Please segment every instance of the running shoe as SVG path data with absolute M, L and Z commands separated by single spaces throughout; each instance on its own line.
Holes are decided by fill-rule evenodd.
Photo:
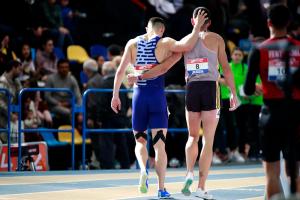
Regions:
M 141 193 L 147 193 L 148 191 L 148 171 L 144 172 L 141 172 L 140 177 L 139 183 L 139 187 L 138 188 Z
M 208 192 L 203 190 L 199 188 L 198 188 L 195 193 L 195 197 L 196 197 L 206 200 L 213 200 L 214 199 L 212 195 L 210 194 L 208 194 Z
M 193 181 L 192 177 L 186 177 L 183 188 L 181 191 L 183 195 L 188 196 L 192 195 L 191 194 L 190 187 L 192 185 Z
M 158 199 L 170 199 L 170 195 L 171 196 L 169 192 L 165 191 L 167 190 L 165 189 L 161 190 L 158 190 Z

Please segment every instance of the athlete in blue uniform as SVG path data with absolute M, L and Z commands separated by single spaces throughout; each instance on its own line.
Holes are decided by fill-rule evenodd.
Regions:
M 159 76 L 154 78 L 145 80 L 140 80 L 134 85 L 134 89 L 132 105 L 132 123 L 136 141 L 135 153 L 141 169 L 139 188 L 139 192 L 146 193 L 148 190 L 147 180 L 148 176 L 146 169 L 146 163 L 148 158 L 148 154 L 146 146 L 147 140 L 146 130 L 149 128 L 151 129 L 155 154 L 155 167 L 158 177 L 159 186 L 158 195 L 159 198 L 167 198 L 171 196 L 165 189 L 164 182 L 167 164 L 167 156 L 165 150 L 165 144 L 168 121 L 167 105 L 164 90 L 164 76 Z M 160 63 L 179 56 L 178 54 L 172 54 L 172 52 L 179 52 L 188 51 L 192 49 L 198 38 L 198 33 L 206 18 L 204 12 L 199 12 L 197 17 L 196 24 L 192 32 L 180 41 L 176 41 L 171 38 L 162 38 L 165 28 L 164 22 L 161 18 L 155 17 L 150 19 L 146 28 L 147 32 L 145 35 L 142 35 L 128 41 L 119 67 L 116 74 L 114 85 L 113 97 L 111 104 L 112 108 L 117 114 L 121 107 L 121 103 L 119 97 L 119 89 L 125 75 L 125 71 L 129 64 L 133 64 L 136 75 L 140 75 L 153 68 Z

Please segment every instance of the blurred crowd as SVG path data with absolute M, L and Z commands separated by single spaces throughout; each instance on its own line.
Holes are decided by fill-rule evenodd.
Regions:
M 131 38 L 144 33 L 145 22 L 151 17 L 158 16 L 165 18 L 168 25 L 166 35 L 178 40 L 189 33 L 192 28 L 190 21 L 191 15 L 195 7 L 206 6 L 212 13 L 212 22 L 211 31 L 217 32 L 225 39 L 227 46 L 227 53 L 233 73 L 238 94 L 242 105 L 234 112 L 228 112 L 230 92 L 220 78 L 221 94 L 223 105 L 215 140 L 213 164 L 233 161 L 241 163 L 260 159 L 259 124 L 259 118 L 260 108 L 263 103 L 260 78 L 257 82 L 256 94 L 250 97 L 245 95 L 241 89 L 244 83 L 247 72 L 247 57 L 251 48 L 264 40 L 269 34 L 267 26 L 266 9 L 271 3 L 282 2 L 287 4 L 293 16 L 292 22 L 289 27 L 289 34 L 296 39 L 300 39 L 300 2 L 291 0 L 282 1 L 274 0 L 170 0 L 163 1 L 155 0 L 91 0 L 87 1 L 79 0 L 12 0 L 1 2 L 0 15 L 0 88 L 8 89 L 12 96 L 12 103 L 16 105 L 18 91 L 22 88 L 70 88 L 75 96 L 76 104 L 81 105 L 83 92 L 88 88 L 113 88 L 114 74 L 120 62 L 123 51 L 124 42 Z M 17 142 L 17 123 L 20 119 L 24 128 L 36 128 L 40 127 L 55 128 L 71 123 L 71 103 L 69 95 L 62 92 L 49 93 L 35 92 L 29 92 L 24 94 L 21 104 L 23 108 L 21 120 L 15 112 L 11 114 L 11 142 Z M 117 167 L 124 168 L 130 168 L 134 162 L 134 139 L 132 134 L 122 133 L 106 133 L 102 134 L 90 134 L 92 151 L 91 168 L 113 169 Z M 87 126 L 91 128 L 131 128 L 130 116 L 131 99 L 130 95 L 122 94 L 122 112 L 118 115 L 114 114 L 110 107 L 111 93 L 90 93 L 87 104 Z M 185 133 L 168 133 L 166 146 L 169 159 L 169 166 L 176 167 L 184 165 L 184 148 L 187 138 Z M 173 128 L 186 128 L 184 112 L 184 96 L 179 94 L 167 94 L 170 113 L 169 126 Z M 184 68 L 182 60 L 166 74 L 166 89 L 184 89 Z M 83 61 L 69 60 L 68 47 L 78 45 L 87 51 L 88 57 Z M 7 124 L 7 99 L 0 93 L 0 128 L 5 128 Z M 45 139 L 38 132 L 31 134 L 23 134 L 22 141 L 41 141 Z M 76 129 L 80 134 L 82 130 L 82 114 L 76 114 Z M 93 54 L 90 48 L 95 45 L 101 45 L 105 51 Z M 0 133 L 1 143 L 6 143 L 8 139 L 6 133 Z M 126 88 L 131 87 L 125 81 L 122 87 Z

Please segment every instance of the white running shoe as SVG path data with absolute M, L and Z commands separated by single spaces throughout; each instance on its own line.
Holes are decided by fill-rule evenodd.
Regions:
M 215 164 L 221 164 L 222 162 L 220 158 L 215 154 L 214 154 L 212 159 L 212 163 Z
M 214 199 L 212 195 L 210 194 L 208 194 L 208 192 L 203 190 L 199 188 L 198 187 L 195 193 L 195 197 L 201 198 L 205 200 L 213 200 Z
M 242 156 L 237 150 L 233 152 L 232 155 L 232 160 L 237 162 L 240 163 L 245 163 L 245 160 L 243 156 Z

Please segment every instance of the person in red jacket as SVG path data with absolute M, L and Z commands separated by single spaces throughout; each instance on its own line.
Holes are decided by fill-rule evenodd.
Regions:
M 262 145 L 264 166 L 266 175 L 266 191 L 268 199 L 280 192 L 280 151 L 282 151 L 285 160 L 292 158 L 298 161 L 295 170 L 287 170 L 288 174 L 294 173 L 294 176 L 298 177 L 298 192 L 300 192 L 299 175 L 300 147 L 300 89 L 291 84 L 288 88 L 282 83 L 287 83 L 286 79 L 290 73 L 292 76 L 294 71 L 299 70 L 300 60 L 300 42 L 293 39 L 287 35 L 287 28 L 290 18 L 290 13 L 288 8 L 282 4 L 274 4 L 270 6 L 268 13 L 268 25 L 270 32 L 270 38 L 265 41 L 252 51 L 249 57 L 249 68 L 244 88 L 246 96 L 254 93 L 256 88 L 256 76 L 260 75 L 262 82 L 263 96 L 265 105 L 262 111 L 264 120 L 263 124 Z M 295 183 L 295 179 L 290 182 Z M 296 189 L 295 184 L 294 185 L 294 192 Z M 288 63 L 289 67 L 284 66 Z M 290 59 L 287 61 L 287 57 Z

